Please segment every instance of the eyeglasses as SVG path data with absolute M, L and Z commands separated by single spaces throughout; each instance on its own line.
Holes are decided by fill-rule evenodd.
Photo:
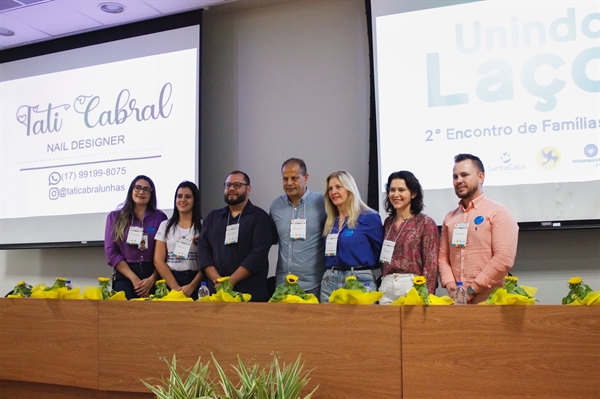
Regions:
M 137 185 L 136 184 L 133 188 L 134 191 L 140 193 L 138 192 L 142 191 L 147 194 L 149 194 L 152 192 L 152 188 L 150 187 L 144 187 Z
M 247 186 L 249 184 L 243 183 L 238 183 L 240 182 L 231 183 L 227 182 L 223 184 L 226 189 L 228 189 L 232 187 L 236 190 L 237 190 L 243 186 Z

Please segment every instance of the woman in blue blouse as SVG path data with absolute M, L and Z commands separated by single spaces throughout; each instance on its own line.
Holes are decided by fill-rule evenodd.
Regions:
M 332 290 L 344 287 L 346 276 L 355 275 L 357 279 L 363 283 L 370 283 L 372 291 L 376 290 L 375 283 L 375 269 L 379 267 L 378 260 L 383 240 L 383 229 L 381 219 L 378 213 L 366 205 L 361 199 L 354 179 L 347 171 L 337 171 L 327 177 L 327 194 L 325 198 L 325 205 L 327 216 L 323 234 L 325 241 L 325 250 L 327 271 L 323 277 L 321 292 L 321 303 L 328 303 Z

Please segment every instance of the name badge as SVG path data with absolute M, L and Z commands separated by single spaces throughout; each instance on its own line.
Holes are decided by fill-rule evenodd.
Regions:
M 386 264 L 390 264 L 391 262 L 394 249 L 396 243 L 393 241 L 388 240 L 384 240 L 381 252 L 380 258 L 380 262 Z
M 306 240 L 306 219 L 296 218 L 298 219 L 291 219 L 290 232 L 290 239 L 295 240 Z
M 177 240 L 173 253 L 177 259 L 187 259 L 190 249 L 192 240 L 184 238 L 185 237 L 179 237 Z
M 335 234 L 329 234 L 326 239 L 325 252 L 325 256 L 336 256 L 337 248 L 338 235 L 337 233 Z
M 226 228 L 225 240 L 224 244 L 227 245 L 234 244 L 238 242 L 239 230 L 239 224 L 229 225 Z
M 469 223 L 464 223 L 456 223 L 454 227 L 452 239 L 452 246 L 457 247 L 461 247 L 461 248 L 466 246 L 467 236 Z
M 148 247 L 148 236 L 147 234 L 143 234 L 140 242 L 138 245 L 138 249 L 141 251 L 143 251 L 147 249 Z
M 126 244 L 131 245 L 139 245 L 142 240 L 143 236 L 143 228 L 138 226 L 131 226 L 129 230 L 128 235 L 126 240 Z

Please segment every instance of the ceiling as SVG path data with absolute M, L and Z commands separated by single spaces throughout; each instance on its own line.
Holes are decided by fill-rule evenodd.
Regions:
M 0 35 L 0 50 L 28 44 L 105 28 L 182 12 L 230 2 L 234 0 L 79 0 L 0 0 L 0 34 L 3 30 L 9 30 L 15 33 L 11 36 Z M 126 7 L 123 12 L 116 14 L 110 14 L 101 10 L 99 6 L 107 2 L 118 3 Z

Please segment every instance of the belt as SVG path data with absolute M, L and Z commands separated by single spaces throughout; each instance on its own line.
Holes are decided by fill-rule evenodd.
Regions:
M 343 271 L 350 271 L 354 270 L 355 271 L 370 270 L 374 270 L 379 269 L 379 267 L 365 266 L 356 266 L 344 267 L 334 266 L 330 268 L 327 269 L 332 271 L 336 270 Z

